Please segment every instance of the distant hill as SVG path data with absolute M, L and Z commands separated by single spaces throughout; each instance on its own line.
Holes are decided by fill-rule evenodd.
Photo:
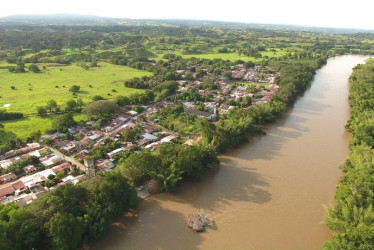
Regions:
M 52 14 L 50 15 L 14 15 L 0 18 L 0 25 L 92 25 L 93 23 L 98 24 L 115 23 L 113 18 L 109 18 L 94 16 L 87 15 L 65 14 Z
M 249 28 L 273 30 L 307 31 L 325 33 L 374 33 L 374 30 L 340 28 L 318 27 L 310 27 L 294 25 L 267 24 L 251 23 L 229 22 L 220 21 L 198 20 L 172 19 L 138 19 L 116 18 L 94 16 L 88 15 L 66 14 L 52 14 L 50 15 L 14 15 L 0 18 L 0 26 L 32 25 L 44 26 L 53 25 L 106 25 L 126 25 L 139 26 L 143 25 L 172 26 L 206 27 L 235 28 Z

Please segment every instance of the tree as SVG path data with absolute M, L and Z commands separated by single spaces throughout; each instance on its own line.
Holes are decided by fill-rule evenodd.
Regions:
M 125 129 L 122 133 L 122 137 L 125 142 L 133 142 L 135 138 L 136 132 L 134 130 L 130 129 Z
M 15 175 L 19 175 L 24 172 L 23 168 L 24 166 L 18 162 L 14 162 L 16 163 L 11 164 L 5 171 L 9 173 L 14 173 Z
M 38 141 L 41 137 L 41 131 L 39 130 L 35 131 L 33 131 L 30 135 L 30 136 L 32 139 L 32 141 Z
M 125 159 L 124 161 L 120 163 L 120 170 L 123 175 L 124 176 L 131 179 L 135 181 L 139 181 L 140 180 L 144 177 L 148 179 L 151 173 L 151 172 L 155 170 L 158 164 L 159 165 L 160 163 L 160 159 L 152 155 L 150 152 L 145 151 L 138 154 L 134 154 Z
M 29 165 L 38 166 L 40 162 L 38 157 L 34 156 L 29 156 L 31 157 L 24 158 L 23 160 L 12 163 L 5 171 L 8 172 L 12 172 L 18 175 L 24 172 L 23 168 Z
M 50 112 L 55 111 L 57 110 L 58 106 L 56 101 L 52 99 L 48 101 L 46 106 L 47 110 L 48 108 Z
M 223 76 L 228 78 L 229 79 L 233 78 L 232 77 L 232 72 L 230 71 L 225 71 L 223 74 Z
M 80 90 L 80 86 L 78 85 L 72 85 L 69 90 L 71 92 L 78 92 Z
M 67 129 L 76 125 L 76 123 L 71 113 L 67 113 L 56 117 L 53 121 L 52 124 L 52 128 L 59 131 L 67 131 Z
M 178 156 L 181 149 L 181 145 L 177 145 L 172 143 L 165 143 L 158 146 L 154 154 L 161 159 L 161 164 L 158 165 L 156 170 L 152 173 L 152 177 L 156 179 L 160 186 L 161 190 L 168 191 L 174 191 L 179 181 L 182 180 L 182 176 L 183 172 L 180 167 L 177 163 Z
M 37 115 L 43 117 L 47 116 L 47 111 L 45 107 L 41 106 L 37 107 Z
M 114 171 L 112 172 L 107 172 L 95 180 L 96 185 L 91 192 L 93 197 L 89 202 L 84 218 L 85 229 L 88 236 L 90 238 L 96 239 L 100 237 L 115 219 L 123 214 L 123 212 L 129 209 L 135 209 L 137 206 L 137 195 L 132 183 L 123 178 L 119 172 Z
M 214 123 L 210 122 L 206 119 L 201 119 L 200 122 L 200 131 L 202 132 L 202 136 L 204 140 L 205 140 L 209 143 L 211 142 L 215 134 L 216 127 Z
M 43 233 L 43 229 L 41 225 L 33 218 L 27 208 L 23 207 L 19 207 L 15 203 L 10 203 L 6 205 L 0 205 L 0 245 L 2 249 L 39 249 L 42 247 L 41 238 Z
M 111 101 L 105 100 L 100 100 L 91 103 L 87 105 L 83 111 L 84 112 L 89 115 L 92 116 L 107 117 L 115 113 L 119 110 L 118 105 Z
M 99 95 L 94 95 L 96 96 L 93 96 L 92 100 L 94 101 L 105 100 L 105 98 Z
M 103 175 L 104 178 L 96 185 L 93 191 L 95 195 L 95 200 L 100 204 L 108 209 L 109 215 L 111 220 L 113 220 L 119 216 L 123 214 L 123 212 L 129 209 L 135 209 L 137 206 L 137 195 L 132 183 L 126 179 L 122 177 L 120 173 L 116 171 L 108 172 Z
M 53 240 L 53 244 L 56 249 L 65 249 L 63 250 L 76 249 L 81 242 L 83 234 L 83 225 L 81 217 L 76 217 L 69 213 L 57 213 L 49 220 L 49 232 Z
M 61 171 L 57 173 L 56 176 L 57 180 L 59 180 L 59 181 L 63 179 L 66 175 L 67 174 L 63 171 Z M 49 176 L 48 177 L 49 179 Z
M 52 145 L 54 141 L 52 140 L 54 139 L 48 138 L 47 138 L 43 140 L 43 143 L 50 146 Z
M 138 113 L 142 113 L 145 109 L 141 106 L 137 105 L 139 106 L 136 106 L 132 109 Z
M 204 164 L 202 160 L 202 156 L 201 152 L 198 147 L 192 146 L 187 146 L 180 151 L 178 156 L 177 163 L 180 167 L 181 170 L 184 171 L 187 176 L 197 180 L 200 180 L 202 177 L 205 169 L 204 168 Z
M 248 61 L 244 63 L 244 66 L 247 68 L 252 68 L 256 65 L 251 61 Z
M 17 62 L 17 66 L 16 67 L 12 67 L 14 66 L 8 68 L 9 71 L 13 73 L 24 73 L 25 71 L 24 67 L 25 67 L 24 63 L 20 60 Z
M 78 108 L 82 108 L 84 105 L 84 103 L 82 99 L 80 98 L 78 99 L 77 99 L 76 103 Z
M 103 234 L 110 224 L 108 208 L 101 205 L 96 202 L 92 201 L 90 201 L 87 209 L 87 213 L 84 216 L 84 222 L 85 230 L 87 233 L 89 238 L 94 239 L 98 239 Z
M 39 67 L 35 64 L 31 64 L 28 69 L 30 70 L 28 71 L 31 71 L 35 73 L 39 73 L 40 71 Z
M 130 104 L 130 99 L 128 97 L 119 95 L 116 98 L 116 103 L 121 106 Z
M 72 100 L 67 101 L 65 110 L 68 111 L 74 111 L 77 107 L 77 102 L 75 100 L 71 99 Z

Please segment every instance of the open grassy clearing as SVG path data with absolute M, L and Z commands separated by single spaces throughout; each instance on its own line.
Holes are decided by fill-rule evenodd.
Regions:
M 25 139 L 33 132 L 39 130 L 44 134 L 46 129 L 51 129 L 53 119 L 58 115 L 51 115 L 45 118 L 37 117 L 26 117 L 26 118 L 2 122 L 5 126 L 4 130 L 0 130 L 0 145 L 4 144 L 11 140 L 15 140 L 17 138 Z M 76 113 L 78 114 L 74 114 L 74 119 L 77 121 L 87 121 L 87 115 L 80 113 Z
M 118 95 L 129 95 L 134 93 L 143 92 L 143 90 L 128 88 L 124 87 L 123 81 L 133 78 L 152 74 L 150 73 L 134 69 L 124 66 L 119 66 L 101 62 L 99 67 L 96 67 L 86 70 L 77 65 L 61 66 L 63 65 L 38 64 L 40 68 L 44 65 L 48 68 L 40 73 L 34 73 L 30 72 L 24 73 L 12 73 L 5 69 L 1 69 L 2 64 L 0 64 L 0 108 L 5 104 L 12 104 L 7 109 L 11 111 L 23 112 L 25 114 L 29 114 L 36 113 L 36 106 L 44 106 L 49 99 L 55 99 L 59 105 L 64 105 L 67 100 L 74 98 L 81 98 L 86 102 L 91 101 L 92 96 L 99 95 L 109 99 L 113 99 Z M 73 85 L 78 85 L 82 88 L 74 97 L 68 89 Z M 17 87 L 12 91 L 11 86 Z

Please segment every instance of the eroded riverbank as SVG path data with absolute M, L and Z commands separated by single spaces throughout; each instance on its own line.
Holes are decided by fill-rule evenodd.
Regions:
M 348 92 L 348 80 L 352 67 L 363 62 L 366 57 L 358 56 L 342 56 L 329 59 L 327 65 L 318 71 L 311 86 L 284 117 L 267 128 L 267 135 L 230 152 L 220 157 L 221 165 L 219 169 L 208 174 L 202 182 L 184 184 L 175 194 L 159 194 L 149 198 L 141 204 L 138 215 L 123 219 L 124 227 L 112 227 L 104 238 L 92 245 L 91 249 L 121 249 L 132 248 L 145 249 L 166 248 L 171 249 L 184 248 L 220 249 L 237 248 L 270 249 L 319 249 L 324 241 L 331 237 L 331 232 L 324 226 L 320 224 L 324 217 L 323 204 L 332 203 L 336 184 L 340 174 L 338 166 L 347 157 L 349 136 L 343 128 L 349 117 Z M 210 219 L 215 220 L 216 226 L 201 234 L 194 234 L 185 226 L 185 215 L 197 209 L 203 209 Z

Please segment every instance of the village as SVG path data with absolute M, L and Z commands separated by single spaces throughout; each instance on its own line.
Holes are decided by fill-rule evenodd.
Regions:
M 176 73 L 181 74 L 183 79 L 188 74 L 194 74 L 196 79 L 190 80 L 177 80 L 178 86 L 175 96 L 185 96 L 191 90 L 198 90 L 198 94 L 203 101 L 195 101 L 184 98 L 174 101 L 170 98 L 142 107 L 142 112 L 134 111 L 135 105 L 122 106 L 119 111 L 111 120 L 100 126 L 97 121 L 91 120 L 82 125 L 69 128 L 67 133 L 56 132 L 51 134 L 44 135 L 39 142 L 31 143 L 22 148 L 10 151 L 0 156 L 0 168 L 2 174 L 0 178 L 0 203 L 5 204 L 14 202 L 21 206 L 25 206 L 29 204 L 45 191 L 67 184 L 76 184 L 92 177 L 98 172 L 112 171 L 116 166 L 117 161 L 129 152 L 136 153 L 145 150 L 154 151 L 160 144 L 176 141 L 188 144 L 197 137 L 182 136 L 164 127 L 160 126 L 159 119 L 154 116 L 160 109 L 182 105 L 184 112 L 204 118 L 214 122 L 222 115 L 237 107 L 247 109 L 254 105 L 269 102 L 280 89 L 275 83 L 275 78 L 281 74 L 260 66 L 247 69 L 242 63 L 231 67 L 231 77 L 222 76 L 213 78 L 208 69 L 200 69 L 206 72 L 204 77 L 199 77 L 194 73 L 189 70 L 177 70 Z M 204 88 L 204 82 L 209 78 L 211 83 L 209 88 Z M 193 67 L 199 70 L 199 64 Z

